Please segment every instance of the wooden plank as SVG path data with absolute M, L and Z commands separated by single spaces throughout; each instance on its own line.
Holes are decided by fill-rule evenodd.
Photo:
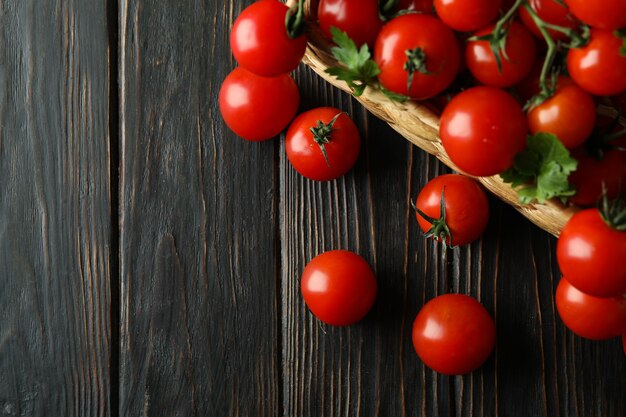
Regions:
M 356 101 L 324 84 L 310 69 L 301 69 L 297 78 L 303 97 L 309 97 L 303 109 L 329 104 L 347 111 L 357 122 L 364 137 L 364 150 L 354 171 L 336 182 L 316 183 L 303 179 L 291 168 L 281 149 L 281 229 L 282 249 L 284 416 L 544 416 L 616 416 L 626 414 L 624 394 L 626 369 L 618 339 L 605 342 L 582 341 L 566 330 L 556 315 L 553 296 L 559 276 L 555 256 L 555 239 L 532 225 L 502 203 L 491 198 L 491 222 L 483 238 L 469 247 L 454 249 L 445 255 L 437 245 L 423 240 L 408 202 L 430 178 L 446 171 L 436 160 L 409 144 L 384 123 L 367 114 Z M 411 335 L 413 319 L 425 301 L 445 292 L 461 292 L 477 297 L 496 318 L 498 337 L 497 353 L 477 372 L 459 377 L 440 376 L 422 365 L 412 348 Z M 354 250 L 370 261 L 378 275 L 379 295 L 372 312 L 359 324 L 345 328 L 335 328 L 321 324 L 308 312 L 300 296 L 299 275 L 308 261 L 323 251 L 342 248 Z
M 121 227 L 121 291 L 120 416 L 156 415 L 161 416 L 248 416 L 277 416 L 280 412 L 280 337 L 277 260 L 278 198 L 277 142 L 248 143 L 230 133 L 221 120 L 216 100 L 221 81 L 234 66 L 228 46 L 228 27 L 247 1 L 123 0 L 120 4 L 120 81 L 122 170 Z
M 111 229 L 109 131 L 109 46 L 106 2 L 20 0 L 0 2 L 0 416 L 110 416 L 110 391 L 109 358 L 111 354 L 110 285 Z

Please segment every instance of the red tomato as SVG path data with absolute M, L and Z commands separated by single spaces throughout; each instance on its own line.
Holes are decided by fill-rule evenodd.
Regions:
M 434 11 L 433 0 L 400 0 L 396 6 L 396 10 L 409 10 L 424 13 L 433 14 Z
M 626 90 L 626 56 L 620 54 L 620 49 L 624 42 L 608 30 L 592 29 L 590 41 L 585 47 L 570 49 L 567 55 L 567 65 L 570 76 L 576 83 L 591 94 L 600 95 L 616 95 Z
M 500 173 L 511 167 L 515 156 L 525 148 L 528 130 L 526 117 L 517 101 L 505 91 L 492 87 L 479 86 L 471 88 L 455 96 L 445 108 L 440 121 L 440 136 L 444 147 L 452 162 L 468 174 L 476 176 L 488 176 Z
M 311 260 L 304 270 L 301 280 L 301 290 L 305 303 L 314 315 L 323 322 L 335 326 L 342 326 L 354 324 L 363 318 L 372 307 L 376 298 L 377 286 L 375 277 L 368 263 L 361 257 L 353 252 L 341 250 L 336 250 L 323 253 Z
M 599 210 L 594 208 L 584 210 L 575 214 L 563 228 L 557 243 L 557 259 L 561 271 L 571 284 L 583 292 L 596 297 L 605 297 L 620 296 L 626 293 L 626 231 L 619 231 L 609 226 L 602 218 Z
M 567 77 L 560 77 L 555 94 L 545 101 L 528 112 L 528 122 L 531 133 L 545 132 L 554 134 L 563 144 L 566 148 L 571 149 L 582 145 L 592 134 L 596 120 L 596 107 L 592 96 L 576 85 Z
M 529 0 L 528 3 L 532 9 L 541 19 L 547 23 L 569 29 L 576 29 L 579 23 L 575 17 L 570 13 L 568 8 L 556 0 Z M 520 7 L 519 12 L 520 16 L 525 26 L 529 29 L 532 34 L 541 39 L 544 39 L 539 29 L 533 20 L 530 14 L 525 7 Z M 548 29 L 548 32 L 554 40 L 567 40 L 567 36 L 563 33 Z
M 288 35 L 285 23 L 286 14 L 289 10 L 286 5 L 276 0 L 260 0 L 245 8 L 235 21 L 230 34 L 230 45 L 234 56 L 240 66 L 260 76 L 271 77 L 290 72 L 296 68 L 302 59 L 306 48 L 306 37 L 302 35 L 292 39 Z
M 221 114 L 228 127 L 238 135 L 250 141 L 259 141 L 268 139 L 277 135 L 286 127 L 296 114 L 299 102 L 299 93 L 298 88 L 293 79 L 287 74 L 271 78 L 260 77 L 238 66 L 226 78 L 222 84 L 219 96 L 219 105 Z
M 455 294 L 445 294 L 431 300 L 420 310 L 413 324 L 412 337 L 414 347 L 419 357 L 427 366 L 440 373 L 451 375 L 466 374 L 480 367 L 487 359 L 495 347 L 496 335 L 495 323 L 485 308 L 473 298 L 465 295 Z
M 457 75 L 460 59 L 460 54 L 458 44 L 453 32 L 438 19 L 432 16 L 424 14 L 406 14 L 393 19 L 384 26 L 376 40 L 374 51 L 374 59 L 380 68 L 381 72 L 378 78 L 383 87 L 391 91 L 416 99 L 424 99 L 429 98 L 445 90 L 452 82 Z
M 360 135 L 356 126 L 347 114 L 336 108 L 324 107 L 311 110 L 301 114 L 294 120 L 287 131 L 285 145 L 288 159 L 294 168 L 301 174 L 310 179 L 321 181 L 336 179 L 350 170 L 358 158 L 360 147 Z
M 576 334 L 587 339 L 600 340 L 607 339 L 621 335 L 626 329 L 626 298 L 622 296 L 607 298 L 600 298 L 588 295 L 574 287 L 564 276 L 560 281 L 556 293 L 556 305 L 559 315 L 566 326 Z
M 432 223 L 417 212 L 416 216 L 423 233 L 432 233 L 433 237 L 444 241 L 449 245 L 454 246 L 465 245 L 477 239 L 483 232 L 487 225 L 489 218 L 489 206 L 487 198 L 481 186 L 471 178 L 455 174 L 438 176 L 426 184 L 419 194 L 416 201 L 416 208 L 429 217 L 438 220 Z M 442 192 L 445 200 L 445 219 L 442 215 L 441 208 Z M 452 236 L 451 243 L 448 235 Z
M 330 28 L 335 27 L 347 33 L 348 35 L 355 43 L 359 47 L 364 44 L 368 44 L 371 48 L 383 24 L 379 14 L 379 6 L 377 0 L 320 0 L 318 7 L 318 14 L 319 26 L 328 38 L 332 39 Z
M 523 80 L 530 72 L 534 64 L 536 51 L 535 44 L 531 34 L 523 25 L 513 22 L 509 29 L 506 40 L 505 54 L 501 54 L 501 69 L 498 67 L 496 57 L 491 48 L 488 41 L 482 40 L 468 41 L 465 50 L 465 59 L 468 67 L 473 76 L 483 84 L 498 87 L 509 87 Z M 495 25 L 491 25 L 473 34 L 476 36 L 485 36 L 493 31 Z M 508 56 L 507 60 L 504 55 Z
M 626 27 L 626 1 L 622 0 L 564 0 L 569 7 L 572 14 L 585 23 L 597 28 L 612 30 Z
M 458 31 L 467 32 L 477 30 L 485 26 L 497 18 L 502 2 L 501 0 L 434 0 L 434 4 L 437 14 L 446 25 Z
M 611 199 L 617 197 L 620 191 L 626 190 L 626 152 L 618 150 L 612 150 L 606 151 L 601 159 L 590 156 L 583 148 L 572 150 L 572 155 L 578 162 L 577 170 L 570 174 L 569 181 L 577 190 L 575 195 L 569 198 L 570 202 L 580 206 L 593 206 L 597 204 L 602 195 L 603 187 L 606 189 L 607 197 Z

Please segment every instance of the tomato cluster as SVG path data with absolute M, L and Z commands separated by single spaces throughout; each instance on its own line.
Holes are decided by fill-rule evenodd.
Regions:
M 378 88 L 393 101 L 432 99 L 433 103 L 443 103 L 439 131 L 443 148 L 458 170 L 475 177 L 499 175 L 518 190 L 523 203 L 556 198 L 589 207 L 604 198 L 604 208 L 584 210 L 574 216 L 564 229 L 558 243 L 557 256 L 563 277 L 556 292 L 557 309 L 564 323 L 577 334 L 595 340 L 623 335 L 626 344 L 626 210 L 623 203 L 609 204 L 626 186 L 626 134 L 622 120 L 626 106 L 626 3 L 622 0 L 599 2 L 576 0 L 319 0 L 315 23 L 334 45 L 332 52 L 339 64 L 326 72 L 346 82 L 357 97 L 367 88 Z M 250 141 L 267 140 L 286 129 L 285 146 L 288 159 L 296 171 L 311 180 L 328 181 L 344 175 L 356 163 L 360 148 L 360 133 L 348 115 L 338 108 L 318 107 L 296 116 L 300 92 L 289 74 L 301 62 L 306 46 L 302 0 L 292 10 L 277 0 L 259 0 L 241 12 L 231 30 L 231 48 L 239 66 L 224 80 L 218 101 L 225 123 L 238 135 Z M 414 320 L 413 341 L 416 352 L 426 365 L 443 374 L 462 374 L 475 370 L 488 358 L 495 346 L 495 323 L 487 311 L 476 299 L 460 294 L 443 294 L 427 302 Z M 303 299 L 313 314 L 325 323 L 338 326 L 351 325 L 363 318 L 375 302 L 377 286 L 373 271 L 362 257 L 348 251 L 330 251 L 317 256 L 305 267 L 301 281 Z M 421 231 L 447 246 L 466 245 L 480 237 L 489 220 L 489 206 L 485 193 L 475 180 L 455 173 L 434 178 L 420 191 L 414 206 Z

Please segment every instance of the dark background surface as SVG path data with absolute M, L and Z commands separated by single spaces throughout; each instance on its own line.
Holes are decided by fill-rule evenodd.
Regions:
M 180 0 L 0 0 L 0 416 L 625 416 L 626 365 L 619 341 L 586 342 L 565 329 L 556 315 L 553 296 L 559 276 L 555 258 L 556 240 L 495 199 L 491 199 L 492 217 L 482 240 L 444 254 L 436 244 L 422 239 L 408 202 L 428 180 L 447 169 L 403 139 L 347 96 L 331 89 L 303 66 L 294 73 L 302 95 L 301 110 L 332 104 L 353 116 L 363 135 L 363 149 L 356 168 L 344 178 L 328 183 L 314 183 L 300 177 L 287 163 L 281 139 L 250 144 L 234 136 L 221 121 L 216 99 L 221 81 L 235 65 L 228 48 L 228 29 L 235 16 L 252 1 Z M 410 338 L 412 321 L 426 300 L 446 292 L 461 292 L 477 297 L 496 318 L 498 337 L 497 351 L 481 370 L 462 377 L 443 377 L 424 367 L 413 351 Z M 344 329 L 322 325 L 308 313 L 299 294 L 299 276 L 306 262 L 324 250 L 347 248 L 364 255 L 378 274 L 379 294 L 372 312 L 359 324 Z

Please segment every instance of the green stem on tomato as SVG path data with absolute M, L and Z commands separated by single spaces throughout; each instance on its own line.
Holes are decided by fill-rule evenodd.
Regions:
M 436 219 L 426 214 L 415 205 L 412 200 L 409 202 L 418 215 L 431 224 L 433 226 L 423 235 L 428 238 L 432 237 L 443 244 L 444 253 L 448 246 L 447 242 L 449 242 L 452 248 L 452 235 L 446 220 L 446 216 L 445 199 L 444 195 L 445 191 L 445 186 L 442 190 L 440 201 L 440 217 Z
M 287 12 L 285 18 L 285 25 L 289 38 L 294 39 L 302 35 L 304 28 L 305 24 L 304 13 L 304 0 L 298 0 L 298 3 L 293 6 Z
M 397 5 L 399 1 L 400 0 L 380 0 L 380 7 L 379 5 L 380 12 L 382 16 L 387 16 Z
M 540 76 L 540 93 L 531 99 L 527 104 L 525 108 L 531 108 L 540 104 L 553 95 L 556 88 L 556 82 L 553 82 L 552 85 L 548 86 L 547 81 L 548 75 L 553 64 L 557 53 L 556 44 L 547 30 L 544 22 L 530 6 L 526 3 L 525 7 L 544 38 L 548 48 L 546 53 L 546 57 L 543 64 Z

